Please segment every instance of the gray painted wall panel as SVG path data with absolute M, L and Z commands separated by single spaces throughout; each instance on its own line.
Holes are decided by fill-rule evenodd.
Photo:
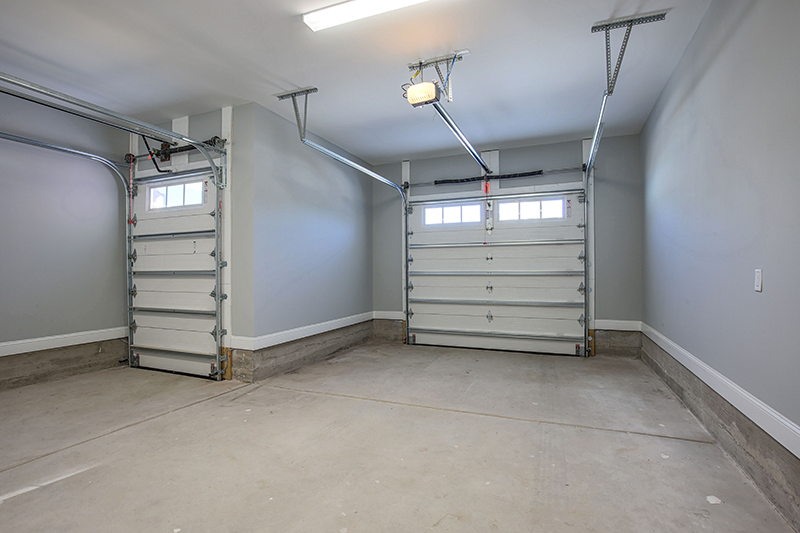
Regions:
M 372 312 L 372 227 L 371 212 L 372 196 L 371 179 L 303 145 L 298 138 L 296 126 L 258 105 L 248 106 L 254 116 L 254 179 L 253 200 L 254 254 L 253 279 L 255 315 L 255 337 L 365 313 Z
M 796 96 L 800 80 L 800 34 L 796 30 L 800 5 L 793 0 L 769 1 L 714 1 L 647 123 L 642 144 L 645 175 L 645 321 L 688 351 L 796 423 L 800 423 L 800 396 L 797 385 L 800 375 L 796 335 L 800 286 L 797 282 L 797 266 L 800 262 L 800 212 L 797 208 L 800 186 L 796 168 L 797 147 L 800 142 L 800 101 Z M 764 269 L 764 293 L 753 291 L 755 268 Z
M 114 174 L 101 164 L 71 156 L 0 140 L 0 251 L 0 295 L 0 342 L 44 337 L 124 326 L 126 322 L 125 299 L 124 189 Z M 120 160 L 128 148 L 128 134 L 0 94 L 0 130 Z
M 596 314 L 598 319 L 626 320 L 641 321 L 643 309 L 643 277 L 642 270 L 644 222 L 643 175 L 640 156 L 639 135 L 611 137 L 602 140 L 598 153 L 595 168 L 595 196 Z
M 227 219 L 231 223 L 231 259 L 229 263 L 231 271 L 231 336 L 254 337 L 254 272 L 253 249 L 254 238 L 253 213 L 255 115 L 257 104 L 249 104 L 233 108 L 232 123 L 232 138 L 229 147 L 232 165 L 227 194 L 231 195 L 231 213 Z

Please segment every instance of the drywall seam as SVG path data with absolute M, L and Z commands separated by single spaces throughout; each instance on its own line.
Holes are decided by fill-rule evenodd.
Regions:
M 311 325 L 305 326 L 257 337 L 233 336 L 230 339 L 232 348 L 236 349 L 253 351 L 293 341 L 371 320 L 373 319 L 373 312 L 368 312 L 360 314 Z
M 597 319 L 595 322 L 595 330 L 620 331 L 630 331 L 641 332 L 643 325 L 642 321 L 622 320 L 613 320 Z
M 0 357 L 25 353 L 59 348 L 121 338 L 127 338 L 127 327 L 120 327 L 58 335 L 45 337 L 10 341 L 0 343 Z
M 751 420 L 795 455 L 800 457 L 800 427 L 785 417 L 732 381 L 647 324 L 642 322 L 642 332 L 659 346 Z

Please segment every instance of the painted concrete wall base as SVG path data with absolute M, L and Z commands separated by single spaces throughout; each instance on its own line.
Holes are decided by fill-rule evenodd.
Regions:
M 404 338 L 404 324 L 402 320 L 375 319 L 372 321 L 373 333 L 373 339 L 377 341 L 394 342 L 403 342 Z
M 595 355 L 635 357 L 639 357 L 641 353 L 642 339 L 642 333 L 637 331 L 623 331 L 601 330 L 595 330 L 594 336 L 595 350 Z
M 127 358 L 127 339 L 114 339 L 58 348 L 43 350 L 0 357 L 0 390 L 10 389 L 39 382 L 54 380 L 103 369 L 119 366 L 119 361 Z
M 642 359 L 678 396 L 714 437 L 723 450 L 730 455 L 778 510 L 796 530 L 800 532 L 800 459 L 773 438 L 654 342 L 646 335 L 642 335 Z
M 307 364 L 328 358 L 343 350 L 371 340 L 373 336 L 373 325 L 372 320 L 323 333 L 254 351 L 237 349 L 233 349 L 233 379 L 246 382 L 260 381 L 274 375 L 290 371 Z

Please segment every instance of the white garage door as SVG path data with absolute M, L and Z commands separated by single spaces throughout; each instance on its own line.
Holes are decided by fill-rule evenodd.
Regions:
M 576 355 L 586 355 L 585 240 L 584 192 L 578 186 L 543 192 L 411 201 L 407 224 L 409 235 L 409 285 L 407 309 L 409 339 L 411 343 Z
M 134 203 L 135 224 L 132 229 L 129 266 L 130 285 L 129 316 L 131 335 L 131 362 L 133 366 L 162 369 L 219 378 L 219 361 L 221 328 L 220 303 L 226 296 L 219 293 L 221 264 L 219 260 L 219 206 L 221 191 L 215 186 L 210 168 L 170 174 L 168 178 L 158 175 L 135 180 L 138 190 Z

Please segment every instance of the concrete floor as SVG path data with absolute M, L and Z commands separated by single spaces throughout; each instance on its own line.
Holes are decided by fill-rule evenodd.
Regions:
M 332 532 L 626 532 L 789 532 L 793 531 L 659 379 L 639 359 L 598 357 L 587 359 L 371 343 L 331 359 L 256 384 L 222 383 L 143 370 L 120 368 L 0 392 L 0 530 L 18 532 Z

